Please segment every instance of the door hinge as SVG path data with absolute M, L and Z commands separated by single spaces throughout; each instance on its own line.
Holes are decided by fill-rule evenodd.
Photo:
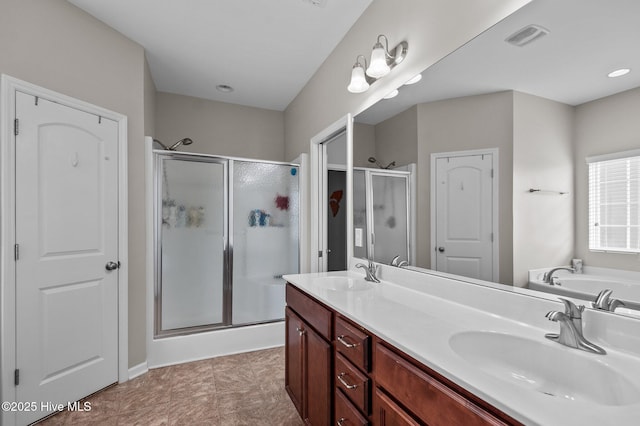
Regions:
M 493 178 L 494 178 L 494 169 L 491 169 L 490 172 L 490 177 Z
M 494 242 L 494 233 L 491 233 L 490 236 L 490 241 L 493 242 Z
M 14 258 L 16 261 L 19 260 L 19 244 L 15 244 L 14 247 Z
M 14 120 L 14 134 L 16 137 L 19 133 L 19 119 L 17 118 L 15 119 Z
M 323 252 L 324 251 L 320 250 L 318 252 L 318 257 L 321 258 L 323 257 Z
M 19 385 L 19 381 L 20 377 L 19 369 L 15 369 L 14 374 L 14 385 L 17 386 Z

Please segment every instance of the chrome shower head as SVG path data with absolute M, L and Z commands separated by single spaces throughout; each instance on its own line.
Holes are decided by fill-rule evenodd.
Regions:
M 185 145 L 185 146 L 189 145 L 193 143 L 192 139 L 188 138 L 184 138 L 178 141 L 169 147 L 168 147 L 160 141 L 159 140 L 154 138 L 153 141 L 157 143 L 165 150 L 175 151 L 177 147 L 181 145 Z
M 384 166 L 378 162 L 376 158 L 374 157 L 369 157 L 367 162 L 374 163 L 380 168 L 383 169 L 388 169 L 392 167 L 395 167 L 396 164 L 395 161 L 393 161 L 386 166 Z
M 174 150 L 181 145 L 185 145 L 185 146 L 189 145 L 193 143 L 192 139 L 188 138 L 183 138 L 172 145 L 167 149 L 172 150 Z

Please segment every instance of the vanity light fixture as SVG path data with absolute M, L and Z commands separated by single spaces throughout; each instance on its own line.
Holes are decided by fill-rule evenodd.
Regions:
M 388 47 L 388 40 L 386 36 L 381 34 L 378 37 L 372 51 L 370 63 L 368 65 L 366 59 L 363 55 L 358 55 L 355 63 L 352 69 L 351 80 L 347 88 L 352 93 L 361 93 L 367 90 L 372 83 L 378 79 L 388 74 L 394 67 L 402 62 L 406 56 L 409 44 L 405 41 L 401 42 L 390 51 Z M 362 57 L 364 61 L 364 67 L 360 60 L 361 56 Z
M 623 76 L 627 74 L 632 70 L 628 68 L 623 68 L 621 69 L 615 70 L 611 72 L 607 75 L 608 77 L 613 78 Z

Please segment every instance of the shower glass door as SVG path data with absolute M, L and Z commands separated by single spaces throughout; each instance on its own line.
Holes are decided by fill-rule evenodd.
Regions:
M 226 188 L 228 161 L 224 159 L 184 157 L 179 154 L 161 154 L 157 157 L 156 197 L 161 197 L 155 204 L 160 211 L 155 216 L 157 221 L 162 222 L 155 227 L 157 234 L 156 270 L 156 335 L 168 335 L 189 332 L 219 326 L 229 322 L 229 313 L 224 300 L 228 297 L 228 280 L 225 265 L 228 261 L 227 220 L 228 192 Z
M 372 215 L 370 223 L 372 256 L 374 261 L 382 263 L 389 264 L 395 256 L 400 256 L 400 260 L 412 261 L 409 257 L 409 209 L 408 176 L 395 176 L 380 172 L 370 172 L 371 184 L 371 209 Z
M 299 272 L 299 209 L 298 166 L 284 164 L 250 161 L 230 160 L 232 171 L 232 244 L 233 248 L 232 301 L 232 325 L 259 323 L 284 319 L 285 285 L 281 275 Z

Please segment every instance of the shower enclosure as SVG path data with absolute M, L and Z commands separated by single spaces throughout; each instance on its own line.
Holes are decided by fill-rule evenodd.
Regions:
M 161 337 L 277 321 L 284 318 L 285 293 L 282 274 L 299 272 L 299 210 L 298 165 L 186 153 L 154 151 L 155 309 L 154 337 Z
M 406 171 L 362 168 L 354 168 L 353 182 L 354 218 L 354 256 L 358 258 L 368 258 L 381 263 L 389 264 L 397 255 L 400 261 L 406 261 L 411 264 L 415 261 L 414 249 L 412 245 L 412 227 L 410 185 L 411 173 Z

